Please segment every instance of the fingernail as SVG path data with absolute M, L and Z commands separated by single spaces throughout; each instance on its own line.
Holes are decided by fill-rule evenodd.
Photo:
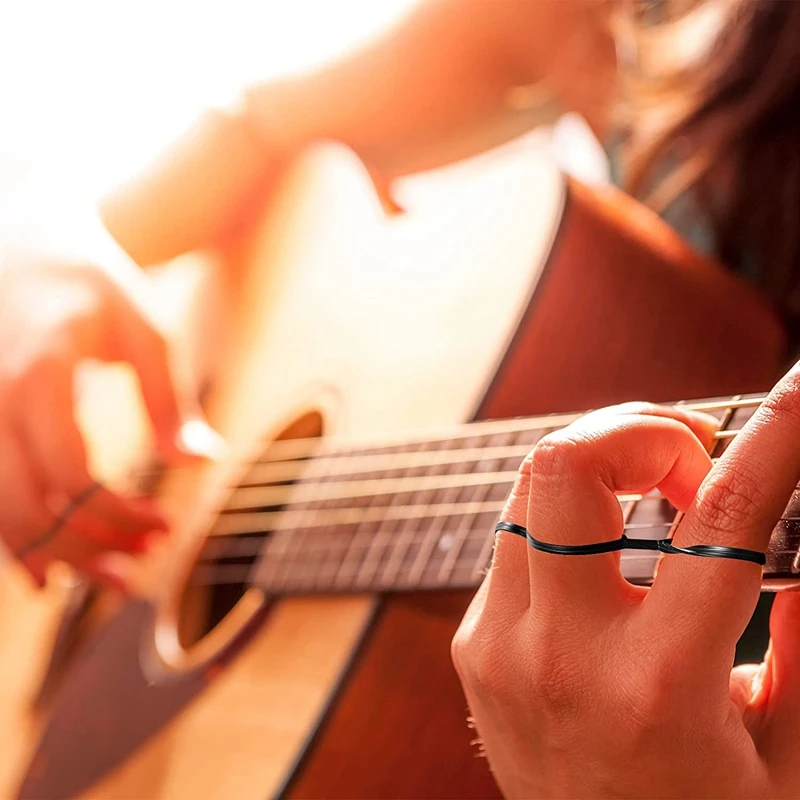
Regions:
M 175 439 L 176 447 L 182 452 L 188 455 L 204 458 L 213 461 L 221 461 L 227 454 L 229 448 L 223 437 L 202 419 L 192 419 L 185 422 L 181 427 Z
M 709 452 L 713 449 L 716 442 L 716 433 L 720 427 L 720 423 L 719 419 L 710 414 L 694 410 L 685 409 L 686 416 L 694 421 L 695 431 L 703 445 Z

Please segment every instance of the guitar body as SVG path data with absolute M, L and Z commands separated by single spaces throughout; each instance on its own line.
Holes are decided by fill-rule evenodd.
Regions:
M 51 702 L 35 712 L 32 704 L 50 659 L 54 633 L 73 592 L 63 580 L 36 594 L 13 564 L 4 566 L 0 579 L 0 796 L 44 797 L 71 795 L 102 798 L 261 798 L 281 792 L 292 797 L 486 797 L 498 794 L 490 773 L 470 741 L 466 707 L 449 659 L 449 642 L 469 599 L 469 591 L 283 599 L 258 608 L 247 627 L 245 601 L 204 641 L 185 652 L 174 645 L 183 582 L 199 538 L 209 529 L 240 461 L 255 457 L 270 439 L 321 434 L 378 441 L 392 433 L 488 418 L 581 409 L 637 397 L 666 400 L 769 388 L 781 367 L 782 333 L 768 311 L 745 287 L 689 252 L 664 226 L 617 195 L 593 192 L 568 181 L 524 142 L 440 172 L 407 180 L 397 193 L 408 214 L 386 220 L 361 167 L 351 153 L 326 146 L 296 164 L 258 227 L 225 253 L 226 271 L 213 274 L 211 296 L 225 309 L 199 350 L 221 354 L 207 402 L 209 415 L 231 444 L 231 464 L 175 470 L 159 489 L 176 525 L 173 546 L 144 565 L 141 601 L 128 604 L 67 665 Z M 122 432 L 143 430 L 139 408 L 126 412 L 108 387 L 83 416 L 98 470 L 119 473 L 138 451 L 138 435 L 122 442 Z M 144 669 L 151 656 L 161 663 L 156 675 Z

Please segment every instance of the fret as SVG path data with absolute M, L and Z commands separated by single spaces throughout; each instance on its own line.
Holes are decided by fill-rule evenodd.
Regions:
M 738 428 L 734 426 L 734 430 L 730 430 L 735 415 L 741 415 L 739 419 L 748 419 L 755 412 L 755 407 L 731 405 L 726 408 L 713 411 L 709 413 L 718 419 L 719 425 L 717 433 L 722 434 L 715 439 L 709 453 L 713 461 L 719 458 L 733 440 L 733 436 L 724 435 L 738 433 Z M 675 538 L 679 527 L 684 517 L 684 512 L 676 509 L 666 537 L 671 539 Z M 743 398 L 736 396 L 730 401 L 735 404 Z
M 420 525 L 420 519 L 415 520 L 403 520 L 398 527 L 394 536 L 393 545 L 381 567 L 375 574 L 375 588 L 391 588 L 397 583 L 399 571 L 410 552 L 417 552 L 428 534 Z M 425 508 L 433 502 L 436 493 L 436 489 L 425 489 L 414 494 L 414 502 Z M 453 467 L 447 463 L 439 461 L 425 466 L 424 474 L 433 477 L 441 475 Z M 436 452 L 441 454 L 454 446 L 451 442 L 428 443 L 428 447 L 436 446 Z
M 491 530 L 481 537 L 480 545 L 477 557 L 471 566 L 471 577 L 473 581 L 479 582 L 483 580 L 491 560 L 494 543 L 494 535 L 493 530 Z
M 476 545 L 464 554 L 464 559 L 470 568 L 470 580 L 477 583 L 482 581 L 491 560 L 492 551 L 494 546 L 494 527 L 501 514 L 493 512 L 484 531 L 480 529 L 470 535 L 475 539 Z M 524 451 L 522 455 L 508 456 L 504 458 L 501 467 L 503 471 L 513 470 L 518 471 L 523 460 L 539 440 L 556 429 L 552 428 L 530 428 L 514 432 L 512 436 L 513 444 Z M 473 549 L 477 551 L 475 558 L 469 563 L 470 553 Z M 488 500 L 496 500 L 495 493 L 491 490 Z
M 428 488 L 431 483 L 436 484 L 437 488 L 461 488 L 471 486 L 480 487 L 490 483 L 513 483 L 514 474 L 507 472 L 487 472 L 478 476 L 463 472 L 455 473 L 451 471 L 433 480 L 424 476 L 408 474 L 411 470 L 404 466 L 401 475 L 394 477 L 372 473 L 367 477 L 356 479 L 347 475 L 343 481 L 338 474 L 334 480 L 330 475 L 323 481 L 317 479 L 312 483 L 301 485 L 313 492 L 316 499 L 356 499 L 381 494 L 394 496 L 401 493 L 408 493 Z M 279 505 L 286 501 L 291 491 L 284 486 L 238 488 L 233 491 L 227 507 L 231 511 L 248 509 L 256 506 Z M 467 464 L 472 462 L 457 462 Z
M 280 591 L 296 574 L 304 570 L 314 548 L 309 546 L 311 542 L 313 522 L 318 511 L 319 502 L 313 499 L 295 501 L 292 506 L 304 516 L 304 522 L 291 530 L 273 531 L 270 536 L 267 544 L 275 544 L 275 548 L 270 547 L 266 549 L 261 563 L 254 568 L 253 573 L 261 586 L 263 581 L 268 581 Z M 302 492 L 298 492 L 299 496 L 303 496 Z
M 314 538 L 322 532 L 315 522 L 326 505 L 317 498 L 313 485 L 331 479 L 330 475 L 317 471 L 312 478 L 303 478 L 291 487 L 291 509 L 280 509 L 276 515 L 276 524 L 291 518 L 291 525 L 270 532 L 262 557 L 253 570 L 260 586 L 269 585 L 279 591 L 310 569 L 310 564 L 316 559 L 324 559 L 325 555 L 316 545 L 320 541 Z
M 398 579 L 403 585 L 411 587 L 419 586 L 423 572 L 430 560 L 432 554 L 441 549 L 449 547 L 453 534 L 449 522 L 452 516 L 452 510 L 462 490 L 456 488 L 440 488 L 434 490 L 429 509 L 437 508 L 441 513 L 423 520 L 422 525 L 425 535 L 418 547 L 409 546 L 404 555 L 403 562 L 398 570 Z M 463 474 L 472 471 L 472 464 L 463 462 L 453 465 L 449 468 L 451 476 Z M 475 440 L 470 438 L 470 447 Z
M 491 528 L 495 515 L 491 514 L 474 514 L 461 516 L 453 541 L 439 567 L 436 573 L 436 580 L 442 583 L 448 582 L 452 578 L 454 571 L 464 550 L 469 531 L 486 523 L 486 529 Z M 469 500 L 477 502 L 495 500 L 502 502 L 506 498 L 513 485 L 513 479 L 506 484 L 498 485 L 484 485 L 471 490 L 461 490 L 470 495 Z M 484 459 L 476 464 L 476 469 L 483 472 L 502 471 L 503 461 L 495 459 Z M 501 446 L 512 443 L 514 434 L 502 433 L 489 438 L 488 444 Z M 507 471 L 516 477 L 519 464 L 517 469 Z
M 780 521 L 774 532 L 768 557 L 767 571 L 773 573 L 779 573 L 787 571 L 791 574 L 800 574 L 800 490 L 796 489 L 792 494 L 784 514 L 785 517 L 794 518 Z M 791 552 L 797 555 L 791 556 Z M 780 558 L 777 553 L 781 553 Z M 788 555 L 785 551 L 789 551 Z
M 757 406 L 735 408 L 730 410 L 730 417 L 727 421 L 724 430 L 732 432 L 736 434 L 742 429 L 757 410 Z M 731 443 L 735 437 L 732 437 L 726 440 L 721 440 L 712 454 L 717 457 L 722 455 Z
M 676 510 L 657 490 L 652 490 L 637 501 L 631 501 L 623 511 L 623 520 L 628 529 L 628 535 L 637 538 L 662 539 L 667 538 L 670 528 L 674 525 Z M 622 551 L 622 558 L 620 563 L 622 574 L 629 582 L 637 584 L 649 584 L 652 580 L 660 556 L 658 552 L 642 551 Z
M 342 551 L 338 564 L 334 562 L 326 569 L 317 573 L 317 584 L 323 586 L 327 585 L 332 588 L 353 586 L 358 569 L 382 523 L 386 507 L 392 504 L 395 498 L 390 495 L 363 497 L 356 502 L 365 512 L 370 511 L 376 512 L 377 516 L 370 517 L 367 513 L 363 514 L 361 520 L 340 530 L 339 534 Z M 371 454 L 378 455 L 386 453 L 404 453 L 409 451 L 410 446 L 398 447 L 367 451 Z M 333 508 L 352 505 L 353 500 L 347 499 L 333 501 Z M 359 473 L 348 476 L 355 481 L 359 478 Z
M 324 524 L 316 522 L 310 527 L 323 528 L 338 526 L 356 525 L 364 521 L 383 521 L 387 519 L 425 519 L 440 515 L 449 516 L 452 512 L 451 503 L 431 504 L 423 507 L 393 505 L 391 496 L 384 496 L 384 503 L 362 508 L 354 507 L 350 501 L 342 501 L 347 507 L 326 506 Z M 303 509 L 288 508 L 284 511 L 247 512 L 220 516 L 210 531 L 209 536 L 227 536 L 233 534 L 256 533 L 279 529 L 284 530 L 300 527 L 308 520 Z M 484 511 L 493 511 L 497 513 L 502 509 L 495 503 L 466 503 L 461 510 L 464 513 L 478 513 Z
M 396 538 L 404 527 L 413 527 L 416 523 L 409 520 L 388 520 L 378 524 L 367 552 L 355 578 L 355 585 L 365 588 L 376 585 L 378 574 L 383 564 L 389 560 L 396 546 Z M 391 501 L 409 505 L 424 505 L 425 497 L 429 492 L 424 489 L 417 489 L 413 491 L 395 494 Z M 403 469 L 402 478 L 416 479 L 414 483 L 424 485 L 430 469 L 426 465 Z M 422 447 L 428 449 L 438 446 L 438 443 L 424 443 Z
M 307 574 L 301 577 L 304 585 L 323 591 L 330 588 L 333 579 L 348 557 L 350 547 L 361 523 L 353 523 L 331 524 L 327 522 L 330 512 L 343 507 L 359 509 L 368 507 L 371 503 L 371 498 L 362 498 L 358 500 L 324 498 L 320 504 L 317 519 L 320 524 L 313 532 L 313 548 L 317 554 L 317 558 L 309 557 Z M 329 463 L 328 479 L 339 482 L 341 479 L 339 458 Z M 360 451 L 351 451 L 356 454 Z
M 357 586 L 353 584 L 343 587 L 335 586 L 330 578 L 324 583 L 319 580 L 319 575 L 305 571 L 294 573 L 288 576 L 280 575 L 272 582 L 268 580 L 259 581 L 259 586 L 268 592 L 273 591 L 280 594 L 339 592 L 361 591 L 367 588 L 371 590 L 379 590 L 383 588 L 376 578 L 369 587 Z M 401 576 L 386 588 L 394 590 L 405 590 L 421 588 L 419 584 L 410 582 Z M 419 547 L 427 538 L 427 531 L 418 529 L 409 536 L 409 542 L 414 547 Z M 220 570 L 219 576 L 223 578 L 229 577 L 224 567 L 218 567 L 214 570 Z M 208 575 L 201 573 L 199 582 L 208 582 Z M 469 584 L 472 588 L 476 588 L 478 581 L 471 580 Z M 474 536 L 476 541 L 479 531 L 473 530 L 470 539 Z M 324 544 L 320 546 L 323 555 L 328 550 Z M 431 587 L 443 588 L 443 584 L 431 584 Z M 465 568 L 464 563 L 455 569 Z M 484 534 L 486 529 L 482 529 L 479 533 Z
M 478 487 L 477 492 L 473 485 L 451 490 L 445 501 L 450 505 L 450 514 L 432 521 L 428 528 L 430 536 L 429 540 L 417 556 L 408 573 L 409 580 L 419 586 L 443 585 L 439 574 L 443 563 L 447 561 L 453 549 L 460 549 L 460 540 L 463 533 L 463 526 L 469 524 L 474 514 L 465 511 L 469 508 L 480 508 L 484 501 Z M 481 477 L 481 461 L 467 467 L 477 479 Z M 477 448 L 484 439 L 477 437 L 471 441 L 471 445 Z
M 480 515 L 474 519 L 473 525 L 467 531 L 458 557 L 446 579 L 446 585 L 451 588 L 463 587 L 468 580 L 470 586 L 476 586 L 482 581 L 490 561 L 492 547 L 494 540 L 494 527 L 498 519 L 498 514 L 492 515 Z M 478 564 L 482 565 L 481 569 L 477 569 Z

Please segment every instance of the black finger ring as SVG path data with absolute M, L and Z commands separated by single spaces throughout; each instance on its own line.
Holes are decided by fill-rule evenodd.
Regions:
M 623 534 L 619 539 L 591 544 L 573 545 L 556 544 L 541 541 L 534 538 L 525 527 L 512 523 L 500 521 L 495 528 L 495 534 L 501 531 L 509 532 L 525 538 L 530 546 L 541 552 L 560 555 L 589 555 L 613 552 L 625 549 L 655 551 L 667 554 L 678 554 L 710 558 L 721 558 L 745 561 L 763 566 L 767 563 L 765 553 L 747 549 L 717 545 L 695 545 L 687 547 L 677 547 L 672 544 L 673 539 L 645 539 L 629 538 Z
M 38 538 L 33 540 L 22 547 L 16 554 L 17 559 L 22 561 L 34 551 L 48 544 L 55 539 L 72 514 L 82 505 L 86 503 L 97 490 L 101 488 L 101 484 L 95 481 L 86 489 L 68 502 L 47 530 Z

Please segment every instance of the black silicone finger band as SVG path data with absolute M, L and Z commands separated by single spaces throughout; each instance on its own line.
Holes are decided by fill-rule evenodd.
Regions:
M 34 551 L 48 544 L 56 538 L 73 513 L 82 505 L 87 502 L 96 491 L 101 488 L 101 484 L 95 481 L 80 494 L 70 500 L 48 529 L 38 538 L 33 540 L 22 547 L 16 554 L 17 560 L 22 561 Z
M 636 539 L 622 535 L 619 539 L 591 544 L 568 545 L 545 542 L 535 539 L 524 526 L 502 521 L 496 525 L 495 534 L 505 531 L 525 538 L 530 546 L 539 551 L 551 554 L 581 556 L 614 552 L 627 549 L 636 550 L 656 551 L 668 554 L 678 554 L 709 558 L 721 558 L 745 561 L 764 566 L 766 562 L 766 555 L 761 552 L 741 548 L 716 545 L 695 545 L 683 548 L 674 546 L 671 539 Z

